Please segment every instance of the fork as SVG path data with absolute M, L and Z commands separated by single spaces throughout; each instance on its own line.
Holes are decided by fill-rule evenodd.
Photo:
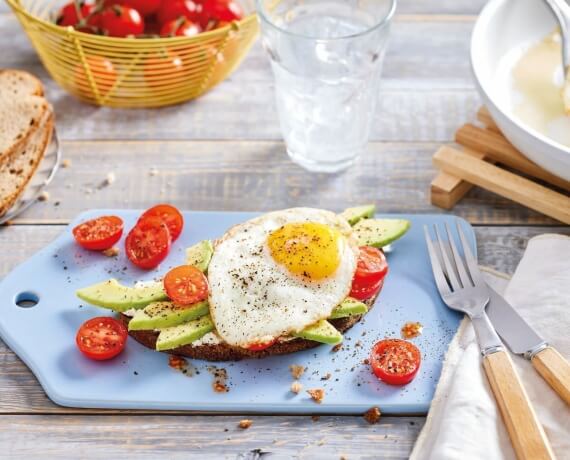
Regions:
M 458 250 L 448 224 L 445 225 L 446 238 L 443 238 L 439 227 L 434 225 L 435 238 L 433 241 L 428 227 L 424 226 L 426 242 L 436 285 L 444 303 L 450 308 L 464 313 L 471 319 L 481 351 L 484 369 L 507 429 L 516 454 L 519 459 L 551 459 L 555 458 L 545 433 L 532 407 L 527 394 L 516 372 L 512 361 L 490 321 L 485 311 L 490 298 L 489 289 L 483 278 L 458 220 L 457 231 L 460 240 L 461 254 Z

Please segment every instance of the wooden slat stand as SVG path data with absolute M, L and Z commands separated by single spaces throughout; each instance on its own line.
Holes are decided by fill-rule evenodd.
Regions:
M 431 183 L 431 203 L 445 209 L 451 209 L 462 199 L 473 186 L 479 186 L 567 224 L 570 224 L 570 182 L 553 175 L 526 158 L 503 136 L 486 109 L 482 108 L 478 111 L 477 118 L 486 127 L 482 128 L 471 124 L 465 124 L 456 132 L 455 140 L 462 148 L 443 146 L 434 154 L 433 161 L 439 172 Z M 541 184 L 537 183 L 533 179 L 541 180 Z

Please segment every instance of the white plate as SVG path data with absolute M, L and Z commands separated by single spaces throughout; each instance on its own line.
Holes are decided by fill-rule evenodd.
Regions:
M 506 80 L 499 75 L 501 64 L 507 56 L 522 51 L 533 43 L 537 43 L 553 31 L 557 25 L 556 19 L 544 2 L 539 0 L 490 0 L 481 13 L 475 25 L 471 43 L 471 63 L 478 91 L 500 129 L 513 145 L 534 162 L 552 173 L 570 181 L 570 148 L 552 140 L 526 125 L 513 116 L 505 95 L 510 91 L 506 84 Z

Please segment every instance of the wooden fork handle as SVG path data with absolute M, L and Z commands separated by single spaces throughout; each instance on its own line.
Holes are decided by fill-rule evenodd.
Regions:
M 533 356 L 531 361 L 534 367 L 547 382 L 568 405 L 570 405 L 570 363 L 557 351 L 553 347 L 548 347 Z
M 525 390 L 515 370 L 512 360 L 505 351 L 500 351 L 484 356 L 483 365 L 488 379 L 507 429 L 518 460 L 539 460 L 555 458 L 545 433 L 532 407 Z

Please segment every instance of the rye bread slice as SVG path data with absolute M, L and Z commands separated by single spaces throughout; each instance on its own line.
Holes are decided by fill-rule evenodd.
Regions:
M 289 354 L 323 345 L 322 343 L 304 339 L 297 338 L 289 341 L 277 343 L 264 350 L 258 351 L 253 351 L 237 347 L 225 343 L 215 344 L 204 344 L 197 346 L 187 345 L 165 351 L 164 353 L 196 359 L 208 361 L 238 361 L 243 359 L 262 358 L 277 355 Z M 129 331 L 129 335 L 137 341 L 148 348 L 155 349 L 157 339 L 159 334 L 154 331 Z M 344 333 L 356 324 L 364 315 L 356 315 L 351 317 L 329 320 L 339 332 Z M 372 308 L 377 297 L 377 295 L 365 302 L 371 310 Z M 121 319 L 127 327 L 131 318 L 125 315 L 121 314 Z
M 24 146 L 17 150 L 11 159 L 0 167 L 0 215 L 5 214 L 13 205 L 22 193 L 34 174 L 42 159 L 51 139 L 54 122 L 54 118 L 51 110 L 48 110 L 40 124 L 38 129 Z

